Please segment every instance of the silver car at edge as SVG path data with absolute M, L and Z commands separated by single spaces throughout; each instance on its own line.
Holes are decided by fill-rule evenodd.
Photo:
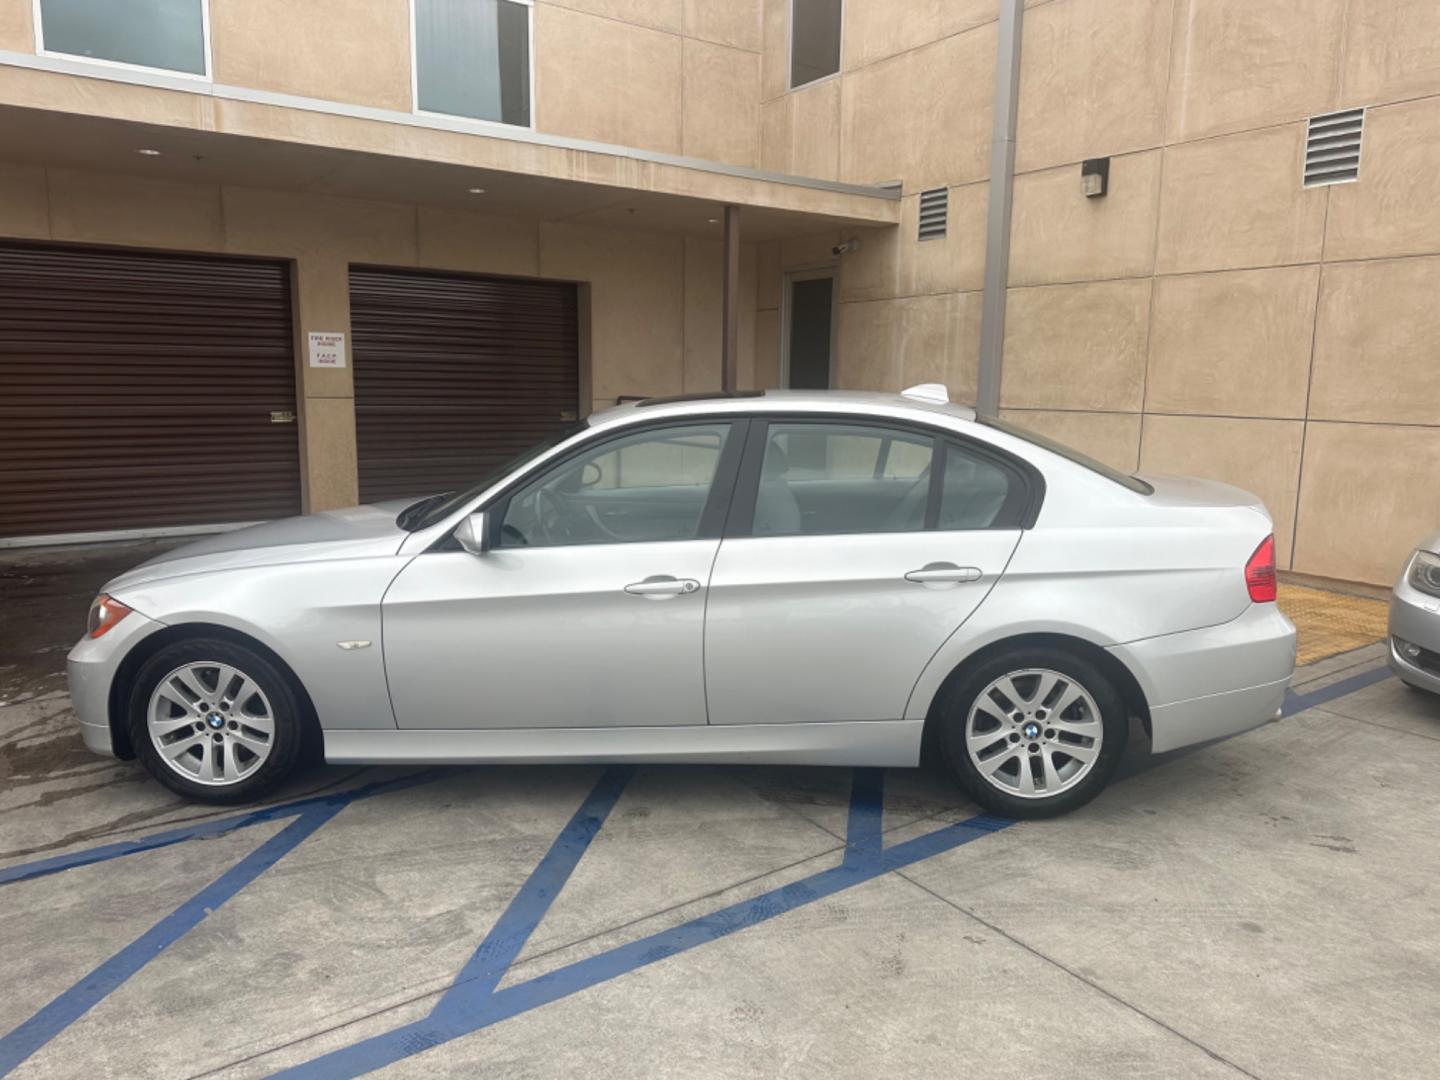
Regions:
M 1440 532 L 1425 539 L 1411 555 L 1393 590 L 1389 610 L 1389 666 L 1405 683 L 1414 688 L 1440 694 Z
M 900 394 L 764 392 L 651 400 L 600 412 L 463 493 L 298 517 L 201 539 L 111 580 L 91 609 L 89 632 L 69 655 L 70 687 L 86 745 L 98 753 L 138 758 L 167 786 L 197 800 L 239 803 L 265 793 L 311 751 L 339 763 L 709 762 L 908 767 L 933 751 L 977 802 L 1007 816 L 1049 816 L 1083 804 L 1107 783 L 1137 717 L 1158 753 L 1242 732 L 1276 716 L 1295 664 L 1295 630 L 1276 605 L 1272 522 L 1258 498 L 1228 485 L 1185 478 L 1126 476 L 1041 437 L 949 403 L 943 386 L 925 385 Z

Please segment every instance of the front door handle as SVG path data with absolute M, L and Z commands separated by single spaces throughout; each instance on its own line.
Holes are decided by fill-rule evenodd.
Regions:
M 680 579 L 667 575 L 654 575 L 642 581 L 625 586 L 625 591 L 629 594 L 661 599 L 672 596 L 690 594 L 699 590 L 701 584 L 695 579 Z
M 904 576 L 907 581 L 925 584 L 932 583 L 955 583 L 976 581 L 982 577 L 982 571 L 975 567 L 960 567 L 948 562 L 933 562 L 919 569 L 907 572 Z

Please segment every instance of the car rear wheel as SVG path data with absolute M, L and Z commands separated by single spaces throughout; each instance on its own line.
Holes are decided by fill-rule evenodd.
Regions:
M 131 740 L 143 765 L 164 785 L 187 798 L 210 803 L 232 804 L 255 800 L 276 786 L 295 768 L 304 742 L 303 713 L 289 682 L 262 655 L 237 643 L 211 639 L 196 639 L 166 646 L 139 669 L 130 704 Z
M 1015 818 L 1044 818 L 1066 813 L 1093 799 L 1105 786 L 1123 754 L 1129 721 L 1121 696 L 1099 670 L 1082 658 L 1054 648 L 1020 649 L 991 658 L 963 677 L 948 695 L 941 720 L 941 743 L 950 769 L 975 802 L 996 813 Z

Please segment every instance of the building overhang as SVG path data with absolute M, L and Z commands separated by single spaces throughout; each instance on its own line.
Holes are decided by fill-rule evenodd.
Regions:
M 899 189 L 798 177 L 462 119 L 404 113 L 22 53 L 0 51 L 0 159 L 20 163 L 148 176 L 174 181 L 273 188 L 369 199 L 455 207 L 500 215 L 720 238 L 724 206 L 740 207 L 742 240 L 763 241 L 845 228 L 894 226 L 900 217 Z

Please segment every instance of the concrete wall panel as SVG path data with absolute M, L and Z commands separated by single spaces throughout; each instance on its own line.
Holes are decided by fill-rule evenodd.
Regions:
M 1169 138 L 1187 140 L 1290 121 L 1329 110 L 1334 104 L 1338 54 L 1347 0 L 1176 0 L 1176 27 L 1169 97 Z
M 217 82 L 335 101 L 405 111 L 412 109 L 409 0 L 221 0 L 210 0 L 213 75 Z
M 1149 275 L 1154 267 L 1156 218 L 1159 203 L 1161 154 L 1155 151 L 1112 158 L 1108 195 L 1102 198 L 1087 198 L 1082 192 L 1079 166 L 1069 165 L 1016 177 L 1011 240 L 1010 282 L 1011 286 L 1080 281 Z
M 682 92 L 683 154 L 749 167 L 759 166 L 760 149 L 759 54 L 695 39 L 684 39 L 683 44 L 683 85 Z
M 1397 578 L 1411 549 L 1440 522 L 1440 437 L 1434 429 L 1348 423 L 1313 422 L 1308 425 L 1300 491 L 1294 569 L 1323 576 L 1389 585 Z
M 1165 152 L 1157 273 L 1172 273 L 1287 264 L 1319 260 L 1323 241 L 1327 188 L 1302 188 L 1301 182 L 1305 124 L 1297 124 L 1169 147 Z
M 1325 268 L 1321 286 L 1310 413 L 1311 418 L 1432 425 L 1432 437 L 1440 442 L 1440 257 L 1330 265 Z M 1440 475 L 1432 483 L 1440 488 Z
M 1012 289 L 1008 296 L 1001 406 L 1048 409 L 1083 409 L 1110 412 L 1138 412 L 1142 405 L 1151 286 L 1150 278 Z
M 1146 389 L 1146 408 L 1157 412 L 1219 415 L 1302 418 L 1305 410 L 1319 270 L 1316 266 L 1295 267 L 1157 278 L 1155 288 Z
M 546 132 L 672 153 L 682 153 L 682 60 L 681 39 L 671 34 L 550 5 L 537 5 L 535 12 L 535 119 L 537 128 Z
M 1068 0 L 1041 6 L 1024 17 L 1016 167 L 1021 171 L 1154 147 L 1162 140 L 1171 31 L 1171 0 Z
M 1337 260 L 1440 253 L 1440 191 L 1435 178 L 1440 175 L 1440 98 L 1433 97 L 1371 110 L 1366 118 L 1360 182 L 1331 186 L 1325 250 L 1326 259 Z

